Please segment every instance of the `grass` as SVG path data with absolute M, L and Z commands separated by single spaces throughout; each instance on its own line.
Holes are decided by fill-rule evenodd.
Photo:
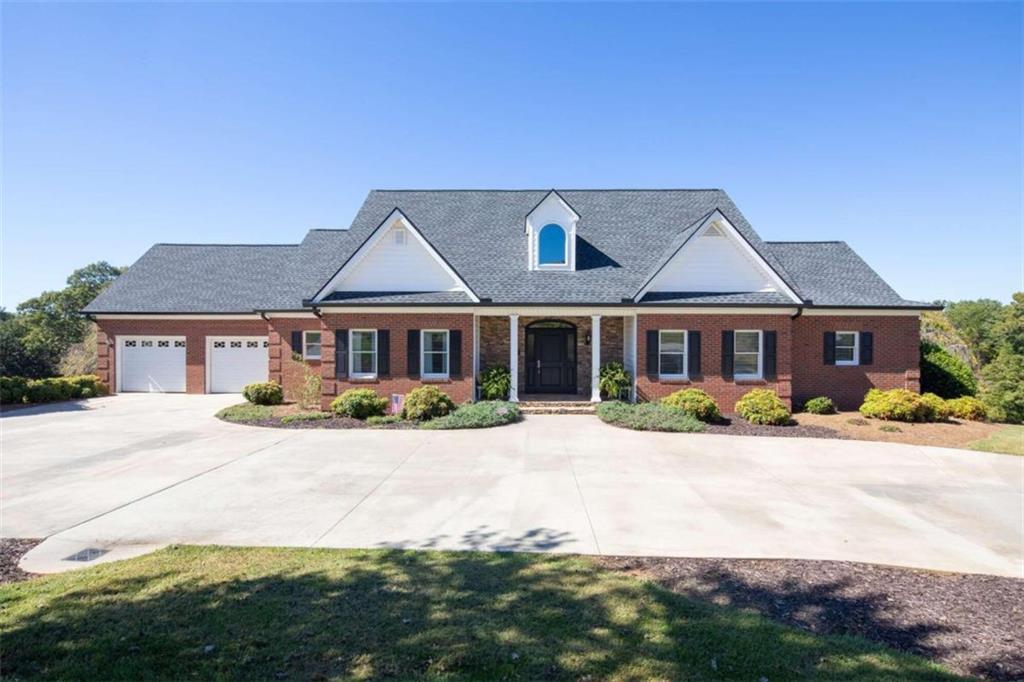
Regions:
M 372 679 L 668 679 L 733 680 L 737 679 L 924 680 L 960 679 L 929 662 L 853 637 L 820 636 L 779 625 L 753 613 L 698 603 L 633 576 L 600 568 L 587 558 L 532 554 L 193 547 L 171 547 L 140 558 L 0 587 L 0 636 L 4 644 L 3 673 L 9 678 L 134 680 L 141 679 Z
M 597 416 L 604 422 L 625 428 L 644 431 L 701 432 L 706 428 L 703 423 L 680 409 L 659 403 L 651 403 L 631 404 L 617 401 L 601 402 L 596 409 Z
M 486 428 L 504 425 L 517 421 L 520 416 L 519 408 L 516 404 L 503 401 L 481 401 L 460 406 L 453 412 L 448 415 L 430 420 L 422 424 L 420 428 L 437 430 Z
M 274 411 L 272 406 L 257 405 L 246 402 L 224 408 L 216 414 L 217 417 L 230 422 L 243 423 L 254 422 L 274 417 Z
M 332 415 L 328 413 L 320 411 L 308 411 L 306 412 L 299 412 L 285 415 L 281 417 L 281 422 L 285 424 L 289 423 L 298 422 L 318 421 L 330 419 Z
M 970 443 L 968 447 L 975 450 L 1024 456 L 1024 426 L 1018 425 L 1008 425 L 986 438 Z

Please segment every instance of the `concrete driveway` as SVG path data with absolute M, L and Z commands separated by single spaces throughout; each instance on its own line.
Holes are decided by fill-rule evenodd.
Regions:
M 517 425 L 485 431 L 312 431 L 264 429 L 225 424 L 211 416 L 220 407 L 239 401 L 235 396 L 126 395 L 112 398 L 12 412 L 2 418 L 2 533 L 8 537 L 49 537 L 22 561 L 26 570 L 55 571 L 83 566 L 63 559 L 89 546 L 109 551 L 97 562 L 129 556 L 169 543 L 343 547 L 445 548 L 648 555 L 836 559 L 1024 577 L 1024 458 L 894 444 L 806 439 L 639 433 L 613 428 L 587 416 L 534 416 Z

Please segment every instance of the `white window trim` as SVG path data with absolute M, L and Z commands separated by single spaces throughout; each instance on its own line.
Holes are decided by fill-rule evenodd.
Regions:
M 441 380 L 450 378 L 450 332 L 446 329 L 425 329 L 420 331 L 420 356 L 421 378 L 429 380 Z M 426 348 L 425 338 L 427 333 L 443 333 L 445 338 L 445 351 L 444 351 L 446 370 L 444 373 L 428 373 L 425 371 L 426 363 L 425 359 L 428 352 Z M 431 351 L 431 354 L 439 354 L 435 351 Z
M 348 359 L 349 377 L 353 379 L 373 379 L 377 378 L 378 372 L 378 335 L 376 329 L 350 329 L 348 341 Z M 353 338 L 354 333 L 371 333 L 373 337 L 373 347 L 372 352 L 373 364 L 373 371 L 369 373 L 363 372 L 358 373 L 354 371 L 353 357 L 355 353 L 354 349 Z M 361 355 L 372 351 L 358 351 Z
M 536 238 L 537 269 L 546 269 L 565 270 L 569 265 L 569 232 L 564 226 L 559 223 L 550 222 L 545 224 L 538 230 Z M 540 263 L 540 239 L 544 229 L 552 225 L 557 227 L 562 231 L 563 241 L 563 258 L 561 262 L 545 263 Z
M 763 342 L 763 330 L 734 330 L 733 357 L 734 361 L 733 363 L 735 368 L 735 359 L 737 354 L 748 355 L 753 352 L 747 351 L 737 351 L 737 344 L 735 338 L 737 334 L 746 333 L 756 333 L 758 338 L 757 363 L 757 370 L 756 374 L 742 374 L 734 372 L 734 380 L 759 380 L 763 378 L 763 357 L 764 353 Z
M 318 330 L 303 330 L 302 335 L 302 358 L 308 360 L 322 360 L 322 349 L 323 333 Z M 307 334 L 314 333 L 320 334 L 321 340 L 320 339 L 321 353 L 317 355 L 312 355 L 307 353 L 307 348 L 309 343 L 307 340 Z
M 836 355 L 835 365 L 839 366 L 855 366 L 859 365 L 859 332 L 853 331 L 837 331 L 834 351 Z M 841 334 L 852 334 L 854 338 L 853 353 L 853 360 L 838 360 L 839 336 Z
M 688 332 L 685 330 L 664 329 L 659 330 L 658 341 L 658 363 L 659 379 L 666 380 L 683 380 L 688 379 L 688 357 L 689 353 L 688 344 Z M 665 333 L 681 333 L 683 336 L 683 373 L 677 374 L 664 373 L 661 369 L 662 343 L 662 335 Z M 675 351 L 669 353 L 677 355 L 681 353 Z

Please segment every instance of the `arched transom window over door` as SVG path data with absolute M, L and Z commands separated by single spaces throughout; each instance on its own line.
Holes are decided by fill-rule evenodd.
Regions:
M 544 226 L 540 231 L 538 237 L 538 265 L 566 265 L 568 255 L 566 245 L 566 231 L 559 225 L 552 223 Z

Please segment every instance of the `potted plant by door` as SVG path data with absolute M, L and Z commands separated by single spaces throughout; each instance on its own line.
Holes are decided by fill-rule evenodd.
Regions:
M 599 375 L 599 385 L 602 400 L 629 400 L 632 383 L 632 375 L 624 367 L 622 363 L 616 362 L 608 362 L 601 367 Z

